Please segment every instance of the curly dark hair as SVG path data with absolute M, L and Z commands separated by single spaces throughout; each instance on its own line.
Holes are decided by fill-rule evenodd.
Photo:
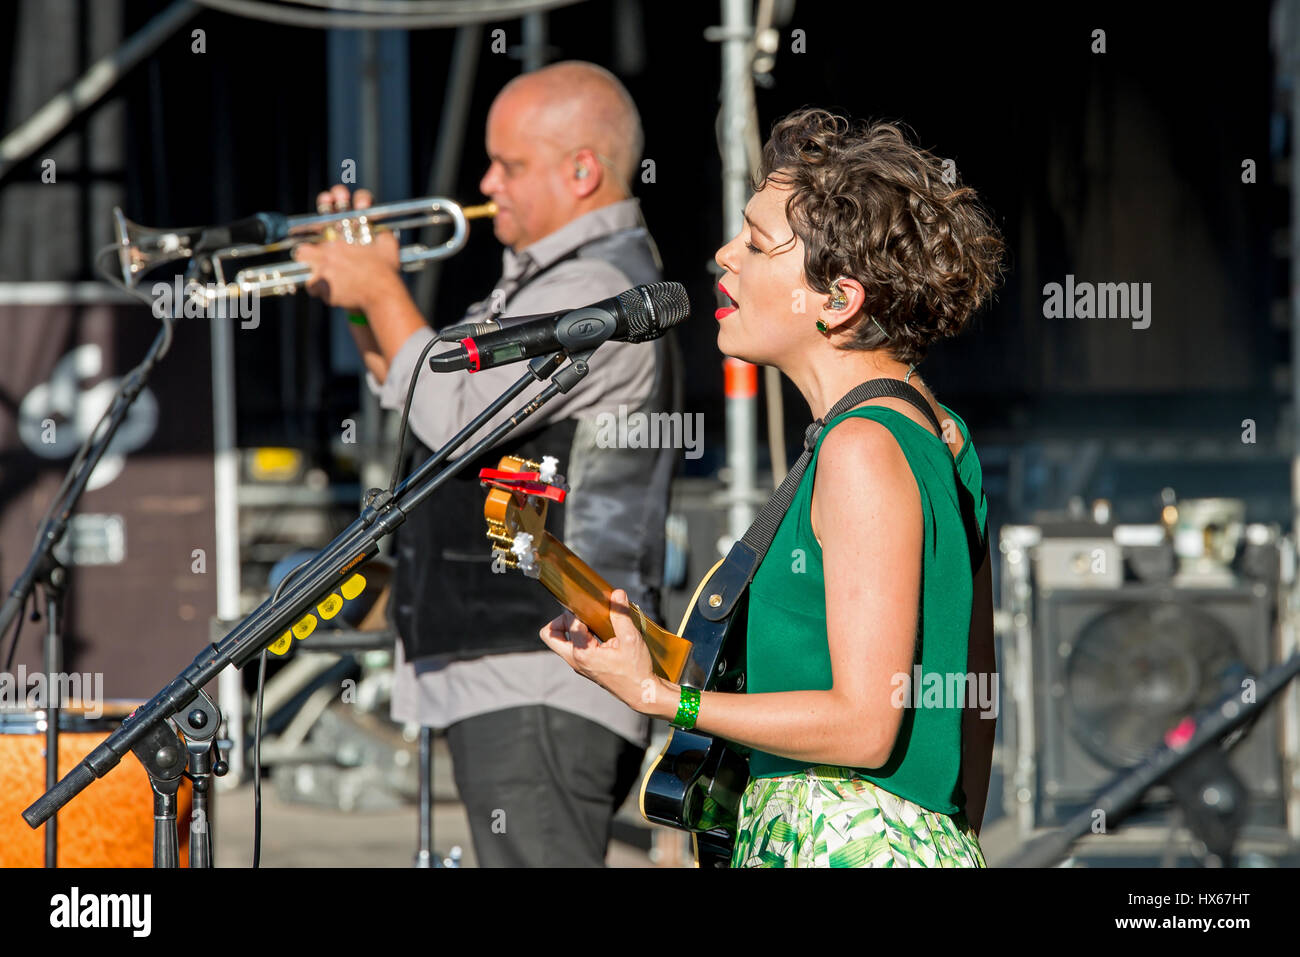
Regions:
M 871 350 L 885 347 L 899 362 L 920 362 L 933 342 L 958 334 L 1002 279 L 1003 239 L 972 188 L 944 181 L 944 163 L 930 152 L 911 145 L 898 126 L 886 122 L 860 123 L 820 109 L 804 108 L 777 121 L 763 150 L 754 185 L 756 191 L 769 182 L 793 189 L 786 205 L 787 219 L 805 246 L 804 271 L 810 288 L 830 295 L 834 281 L 842 276 L 858 279 L 867 294 L 860 319 L 841 331 L 841 348 Z

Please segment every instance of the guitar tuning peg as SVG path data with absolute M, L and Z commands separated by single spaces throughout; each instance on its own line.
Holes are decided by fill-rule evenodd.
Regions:
M 553 456 L 545 455 L 542 459 L 540 466 L 537 470 L 539 473 L 539 480 L 548 484 L 556 484 L 558 464 L 558 459 Z
M 537 555 L 533 548 L 533 536 L 525 532 L 519 532 L 514 538 L 511 550 L 517 563 L 517 567 L 527 576 L 535 579 L 540 576 L 540 569 L 536 563 Z

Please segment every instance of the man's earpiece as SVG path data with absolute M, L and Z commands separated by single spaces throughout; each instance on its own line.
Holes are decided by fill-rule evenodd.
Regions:
M 588 168 L 584 165 L 580 165 L 576 167 L 575 175 L 577 179 L 585 179 L 589 174 Z

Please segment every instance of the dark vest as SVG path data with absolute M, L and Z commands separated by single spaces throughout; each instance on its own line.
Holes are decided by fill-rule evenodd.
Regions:
M 396 535 L 397 564 L 390 605 L 407 660 L 431 656 L 449 660 L 481 657 L 486 654 L 546 650 L 537 635 L 541 627 L 562 610 L 541 584 L 517 571 L 494 573 L 483 513 L 486 493 L 477 479 L 481 467 L 495 468 L 503 454 L 515 454 L 538 461 L 545 455 L 555 455 L 571 492 L 566 503 L 549 505 L 547 527 L 615 587 L 626 588 L 630 598 L 657 620 L 664 559 L 664 529 L 671 479 L 680 450 L 601 448 L 596 444 L 596 421 L 567 418 L 508 439 L 468 464 L 411 514 Z M 658 281 L 661 275 L 644 228 L 636 227 L 593 240 L 564 258 L 599 258 L 619 268 L 633 285 Z M 636 412 L 668 411 L 673 405 L 679 366 L 670 336 L 641 347 L 656 364 L 651 395 Z M 418 440 L 410 465 L 421 463 L 433 453 Z

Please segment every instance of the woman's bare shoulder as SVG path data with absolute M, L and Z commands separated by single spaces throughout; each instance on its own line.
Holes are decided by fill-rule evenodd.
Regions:
M 920 508 L 916 482 L 905 454 L 887 425 L 868 418 L 855 417 L 838 423 L 822 441 L 814 484 L 812 506 L 813 530 L 820 544 L 827 529 L 854 531 L 862 522 L 878 520 L 881 508 L 906 510 L 914 499 L 918 513 Z

